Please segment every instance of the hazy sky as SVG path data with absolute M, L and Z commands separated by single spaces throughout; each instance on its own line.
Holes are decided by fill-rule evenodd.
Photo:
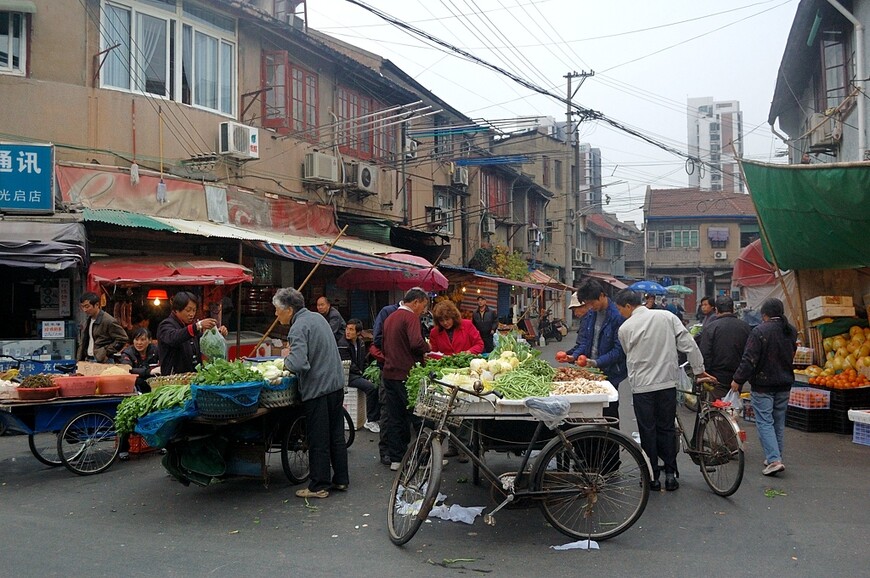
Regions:
M 594 71 L 577 93 L 575 101 L 681 151 L 687 151 L 686 98 L 711 96 L 718 100 L 739 100 L 744 120 L 744 156 L 771 162 L 785 145 L 773 136 L 766 121 L 777 73 L 798 0 L 736 1 L 712 2 L 704 0 L 620 0 L 368 0 L 374 7 L 564 97 L 567 72 Z M 416 38 L 345 0 L 308 0 L 309 26 L 388 58 L 441 98 L 472 118 L 502 119 L 520 116 L 553 116 L 559 121 L 565 120 L 565 104 L 537 94 L 496 73 Z M 604 189 L 612 198 L 607 210 L 641 223 L 644 187 L 662 188 L 688 186 L 684 160 L 600 122 L 584 122 L 580 129 L 580 140 L 601 149 L 604 183 L 617 183 Z

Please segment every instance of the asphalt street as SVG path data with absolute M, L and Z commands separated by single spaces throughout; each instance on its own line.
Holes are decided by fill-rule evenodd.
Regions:
M 786 471 L 773 479 L 761 475 L 763 459 L 753 424 L 741 424 L 747 429 L 747 471 L 736 495 L 724 499 L 711 493 L 688 456 L 680 455 L 681 485 L 679 491 L 655 493 L 638 523 L 619 537 L 601 543 L 599 551 L 555 551 L 549 547 L 572 541 L 550 527 L 537 507 L 499 511 L 495 527 L 486 526 L 479 516 L 472 525 L 431 519 L 405 547 L 395 547 L 387 537 L 385 518 L 391 471 L 378 463 L 376 436 L 362 429 L 350 451 L 351 484 L 348 492 L 332 492 L 327 500 L 297 499 L 282 472 L 278 454 L 271 455 L 267 488 L 262 479 L 236 478 L 205 488 L 185 487 L 170 478 L 155 454 L 117 464 L 102 474 L 81 478 L 62 468 L 46 468 L 31 456 L 25 436 L 0 436 L 0 517 L 4 526 L 0 576 L 234 576 L 247 575 L 330 576 L 576 575 L 597 572 L 620 576 L 746 576 L 769 575 L 808 576 L 866 576 L 870 558 L 866 544 L 870 531 L 870 447 L 856 445 L 845 435 L 786 430 Z M 452 461 L 445 469 L 442 486 L 448 504 L 493 507 L 487 486 L 471 484 L 471 467 Z M 491 452 L 486 459 L 498 472 L 515 470 L 520 458 Z M 629 392 L 621 392 L 622 430 L 635 430 Z M 574 338 L 573 332 L 563 343 L 543 347 L 543 357 L 549 361 Z

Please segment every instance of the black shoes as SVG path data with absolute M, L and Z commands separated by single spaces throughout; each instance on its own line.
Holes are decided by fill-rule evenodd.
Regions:
M 662 490 L 661 482 L 658 480 L 654 480 L 650 482 L 650 491 L 658 492 Z
M 676 491 L 679 487 L 679 483 L 674 475 L 667 475 L 665 482 L 665 491 Z
M 459 454 L 457 447 L 449 446 L 446 452 L 444 452 L 443 457 L 447 458 L 454 457 L 458 456 Z
M 380 462 L 382 465 L 389 466 L 391 465 L 392 461 L 389 457 L 385 456 L 381 456 L 380 458 Z

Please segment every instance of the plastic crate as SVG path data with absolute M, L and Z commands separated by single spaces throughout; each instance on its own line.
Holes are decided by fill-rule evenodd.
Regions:
M 815 385 L 814 388 L 830 392 L 830 408 L 833 410 L 840 410 L 844 413 L 849 409 L 859 407 L 870 406 L 870 386 L 855 388 L 841 389 Z
M 831 410 L 825 409 L 806 409 L 788 405 L 785 426 L 807 432 L 830 432 L 832 427 Z
M 366 421 L 366 395 L 360 390 L 356 388 L 347 388 L 344 397 L 343 405 L 351 417 L 355 429 L 361 429 Z
M 853 438 L 853 442 L 860 445 L 870 446 L 870 424 L 861 422 L 854 422 Z
M 158 449 L 149 446 L 141 435 L 137 434 L 131 434 L 128 439 L 129 443 L 129 453 L 132 455 L 137 455 L 155 452 Z
M 794 356 L 793 363 L 794 365 L 798 365 L 805 366 L 813 364 L 814 353 L 814 349 L 810 347 L 798 347 Z
M 790 392 L 789 405 L 792 406 L 807 409 L 830 409 L 830 399 L 831 395 L 829 391 L 810 387 L 792 387 Z
M 741 416 L 745 422 L 755 423 L 754 411 L 751 404 L 751 399 L 747 398 L 742 398 L 742 407 Z

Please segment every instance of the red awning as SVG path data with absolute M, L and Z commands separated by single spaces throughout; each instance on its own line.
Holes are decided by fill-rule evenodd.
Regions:
M 757 239 L 742 249 L 738 256 L 733 269 L 732 280 L 735 286 L 751 287 L 775 284 L 775 267 L 765 259 L 761 241 Z
M 604 273 L 596 272 L 592 271 L 583 273 L 583 275 L 595 278 L 604 281 L 614 287 L 618 289 L 624 289 L 629 286 L 620 281 L 611 275 Z
M 89 268 L 87 285 L 90 290 L 95 290 L 102 284 L 125 286 L 146 284 L 151 285 L 235 285 L 252 280 L 251 270 L 241 265 L 221 261 L 193 259 L 180 256 L 165 256 L 163 257 L 138 257 L 95 260 Z

